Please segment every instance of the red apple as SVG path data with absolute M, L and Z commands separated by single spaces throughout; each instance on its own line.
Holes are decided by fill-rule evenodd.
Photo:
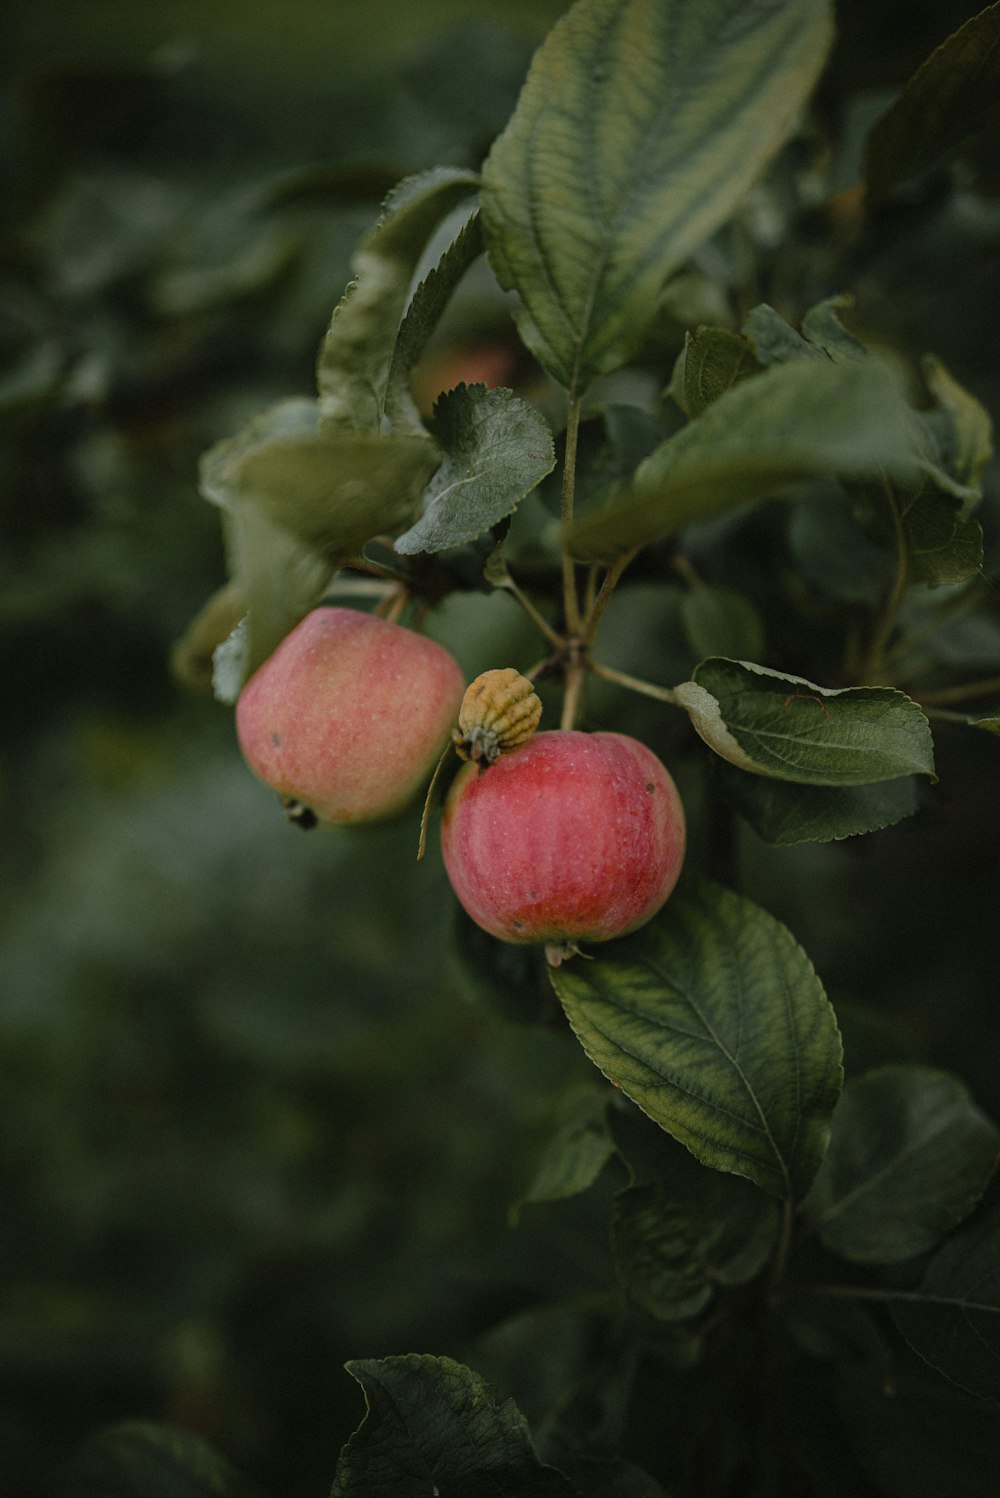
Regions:
M 360 823 L 384 819 L 405 808 L 425 781 L 447 741 L 463 695 L 464 679 L 456 660 L 442 646 L 406 628 L 354 609 L 320 606 L 298 624 L 244 686 L 235 709 L 239 745 L 252 771 L 296 809 L 292 813 L 338 823 Z
M 621 734 L 554 731 L 539 733 L 486 768 L 468 762 L 451 785 L 441 821 L 444 862 L 458 899 L 474 921 L 494 936 L 511 943 L 544 943 L 553 947 L 608 940 L 639 928 L 657 912 L 674 888 L 682 866 L 685 844 L 685 816 L 674 782 L 660 760 L 642 743 Z

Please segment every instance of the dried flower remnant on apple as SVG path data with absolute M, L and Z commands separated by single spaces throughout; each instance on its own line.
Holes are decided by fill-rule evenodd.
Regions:
M 489 765 L 530 738 L 540 723 L 542 707 L 531 681 L 512 668 L 499 668 L 482 673 L 468 687 L 463 697 L 457 728 L 452 731 L 453 744 L 460 758 Z

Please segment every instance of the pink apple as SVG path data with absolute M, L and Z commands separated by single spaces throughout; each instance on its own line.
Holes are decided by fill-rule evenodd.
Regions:
M 491 934 L 507 942 L 559 945 L 604 941 L 637 929 L 654 915 L 675 887 L 684 857 L 686 821 L 674 781 L 658 758 L 642 743 L 618 733 L 541 732 L 485 769 L 473 762 L 464 766 L 451 786 L 442 818 L 442 848 L 446 868 L 459 900 L 472 919 Z
M 292 814 L 339 823 L 362 823 L 386 818 L 406 807 L 430 774 L 456 720 L 465 684 L 458 662 L 442 646 L 406 628 L 354 609 L 320 606 L 298 624 L 244 686 L 236 707 L 237 734 L 244 757 L 254 773 L 293 806 Z

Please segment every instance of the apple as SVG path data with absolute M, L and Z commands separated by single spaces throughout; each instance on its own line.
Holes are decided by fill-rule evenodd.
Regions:
M 241 751 L 253 772 L 282 796 L 289 815 L 307 827 L 317 820 L 347 824 L 382 820 L 404 809 L 433 769 L 456 718 L 466 684 L 457 662 L 443 646 L 404 627 L 363 611 L 323 605 L 308 613 L 246 683 L 236 705 L 236 728 Z
M 677 883 L 685 853 L 685 818 L 676 786 L 660 760 L 641 742 L 622 734 L 556 730 L 538 733 L 485 768 L 473 761 L 463 766 L 449 790 L 442 818 L 442 851 L 447 872 L 460 903 L 479 926 L 503 941 L 571 949 L 578 942 L 602 942 L 638 929 L 659 910 Z

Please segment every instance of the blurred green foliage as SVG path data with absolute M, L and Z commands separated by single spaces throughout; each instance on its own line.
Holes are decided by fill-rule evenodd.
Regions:
M 450 954 L 451 901 L 437 858 L 415 867 L 416 817 L 372 832 L 298 838 L 239 761 L 228 712 L 179 690 L 169 673 L 171 646 L 224 575 L 217 514 L 196 494 L 197 456 L 271 400 L 312 390 L 316 345 L 347 277 L 350 252 L 391 182 L 436 162 L 475 167 L 512 109 L 532 46 L 565 7 L 559 0 L 457 0 L 158 5 L 14 0 L 0 106 L 0 182 L 10 208 L 0 226 L 0 1183 L 0 1495 L 51 1495 L 78 1442 L 111 1420 L 167 1419 L 209 1438 L 264 1489 L 298 1498 L 325 1493 L 360 1400 L 342 1362 L 416 1350 L 471 1357 L 533 1416 L 590 1330 L 586 1315 L 549 1311 L 525 1333 L 533 1307 L 607 1284 L 610 1180 L 558 1207 L 527 1205 L 508 1228 L 508 1206 L 526 1195 L 560 1099 L 591 1080 L 590 1066 L 542 996 L 524 991 L 534 1028 L 510 1026 Z M 999 1113 L 996 739 L 942 733 L 937 744 L 941 787 L 920 821 L 852 844 L 771 849 L 739 830 L 726 853 L 739 882 L 801 938 L 837 1004 L 852 1067 L 909 1056 L 957 1071 L 987 1112 Z M 898 204 L 839 271 L 856 290 L 860 326 L 909 350 L 930 348 L 996 413 L 1000 375 L 991 331 L 1000 326 L 1000 207 L 995 197 L 956 194 Z M 816 124 L 835 142 L 845 191 L 857 180 L 862 124 L 973 5 L 847 1 Z M 662 680 L 679 680 L 691 658 L 675 600 L 644 585 L 642 571 L 608 611 L 605 659 Z M 514 603 L 452 598 L 431 625 L 471 673 L 533 649 Z M 776 625 L 767 580 L 784 545 L 816 546 L 805 516 L 790 544 L 773 515 L 747 518 L 711 583 L 758 596 L 765 632 Z M 669 751 L 679 730 L 654 705 L 596 686 L 590 712 Z M 836 232 L 818 218 L 786 253 L 786 281 L 806 305 L 829 293 L 815 246 Z M 996 671 L 1000 613 L 934 642 Z M 510 337 L 502 302 L 475 281 L 465 300 L 466 323 Z M 998 576 L 996 480 L 984 506 L 990 574 Z M 540 1334 L 551 1351 L 540 1369 L 524 1348 Z M 684 788 L 694 807 L 705 792 L 693 773 Z

